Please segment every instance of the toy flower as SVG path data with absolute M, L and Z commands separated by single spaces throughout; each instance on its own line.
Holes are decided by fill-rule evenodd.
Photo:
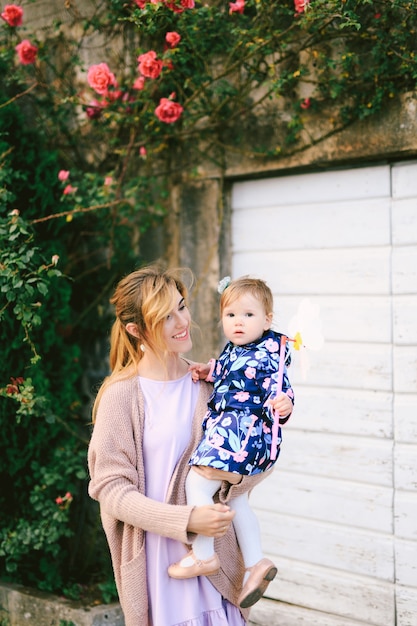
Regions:
M 302 346 L 303 345 L 301 335 L 298 331 L 295 335 L 294 340 L 294 349 L 299 351 Z
M 305 298 L 300 303 L 296 315 L 289 321 L 289 331 L 294 335 L 294 348 L 300 352 L 299 358 L 301 373 L 304 380 L 306 376 L 309 368 L 308 350 L 318 351 L 323 347 L 324 339 L 322 332 L 319 306 L 311 302 L 309 299 Z

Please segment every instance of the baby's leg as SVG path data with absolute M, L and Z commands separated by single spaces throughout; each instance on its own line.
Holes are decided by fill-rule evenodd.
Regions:
M 221 486 L 221 480 L 210 480 L 193 470 L 192 466 L 186 480 L 186 488 L 187 504 L 200 506 L 213 503 L 213 497 L 216 492 Z M 193 543 L 193 552 L 198 559 L 205 560 L 209 559 L 214 553 L 214 538 L 203 535 L 198 535 Z
M 250 506 L 247 492 L 235 498 L 230 501 L 230 507 L 234 510 L 236 514 L 233 520 L 233 524 L 238 542 L 241 550 L 245 566 L 247 568 L 251 567 L 263 558 L 262 550 L 260 529 L 258 519 Z
M 238 605 L 242 608 L 248 608 L 257 602 L 262 596 L 277 573 L 277 569 L 273 562 L 262 556 L 261 539 L 259 524 L 255 514 L 250 507 L 247 494 L 244 494 L 232 500 L 230 503 L 231 508 L 236 512 L 233 522 L 234 527 L 245 565 L 246 570 L 242 590 L 238 598 Z

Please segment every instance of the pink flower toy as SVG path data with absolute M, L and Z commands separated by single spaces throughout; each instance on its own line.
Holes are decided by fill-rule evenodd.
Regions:
M 286 342 L 290 341 L 294 343 L 294 349 L 300 353 L 300 364 L 304 377 L 308 368 L 306 348 L 314 350 L 320 350 L 324 342 L 319 315 L 319 307 L 311 302 L 307 299 L 303 299 L 300 304 L 296 315 L 290 320 L 289 327 L 290 332 L 293 333 L 293 338 L 283 335 L 281 336 L 280 355 L 285 355 Z M 276 453 L 279 423 L 279 416 L 277 415 L 273 423 L 272 428 L 271 459 L 275 458 Z M 283 377 L 284 369 L 284 358 L 280 358 L 277 379 L 277 396 L 282 390 Z M 307 346 L 303 343 L 307 341 Z

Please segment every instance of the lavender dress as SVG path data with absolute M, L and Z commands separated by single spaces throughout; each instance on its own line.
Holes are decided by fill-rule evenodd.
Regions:
M 179 542 L 147 531 L 145 536 L 147 561 L 149 610 L 149 625 L 154 626 L 245 626 L 245 622 L 238 608 L 223 600 L 220 594 L 206 576 L 183 580 L 174 579 L 168 576 L 167 569 L 169 565 L 181 559 L 185 554 L 184 545 Z M 140 377 L 140 384 L 145 400 L 145 420 L 143 448 L 146 480 L 146 496 L 164 502 L 171 476 L 188 443 L 200 385 L 192 382 L 191 374 L 187 373 L 183 378 L 172 381 L 157 381 Z

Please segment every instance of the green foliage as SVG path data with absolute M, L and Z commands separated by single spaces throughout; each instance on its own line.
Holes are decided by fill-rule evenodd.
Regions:
M 12 211 L 8 219 L 0 219 L 0 238 L 3 244 L 0 254 L 0 293 L 5 297 L 6 302 L 0 310 L 0 322 L 4 319 L 7 313 L 12 313 L 20 324 L 25 334 L 24 341 L 28 341 L 33 352 L 32 363 L 36 363 L 39 358 L 31 338 L 31 332 L 33 328 L 41 324 L 41 316 L 39 310 L 42 305 L 41 300 L 45 298 L 53 284 L 53 278 L 61 276 L 61 272 L 54 268 L 60 258 L 56 255 L 48 265 L 40 261 L 38 248 L 32 245 L 33 236 L 24 220 L 19 215 L 18 209 Z
M 0 163 L 0 291 L 1 296 L 0 329 L 2 356 L 0 363 L 0 422 L 2 434 L 0 441 L 0 508 L 2 512 L 0 526 L 0 575 L 3 579 L 36 586 L 44 590 L 61 592 L 73 580 L 100 576 L 99 580 L 105 580 L 110 566 L 103 554 L 95 561 L 90 550 L 85 549 L 86 542 L 97 547 L 95 524 L 87 519 L 90 515 L 87 491 L 86 454 L 89 430 L 82 413 L 87 400 L 80 391 L 82 376 L 81 347 L 76 341 L 69 342 L 66 330 L 73 317 L 74 282 L 57 269 L 58 255 L 51 254 L 50 240 L 42 241 L 32 225 L 24 219 L 17 207 L 21 199 L 19 179 L 28 180 L 30 175 L 21 176 L 10 165 L 13 150 L 5 150 Z M 49 167 L 50 153 L 44 160 L 38 148 L 37 168 Z M 14 180 L 13 192 L 6 187 L 6 181 Z M 44 260 L 47 253 L 51 261 Z M 35 177 L 41 172 L 30 173 Z

